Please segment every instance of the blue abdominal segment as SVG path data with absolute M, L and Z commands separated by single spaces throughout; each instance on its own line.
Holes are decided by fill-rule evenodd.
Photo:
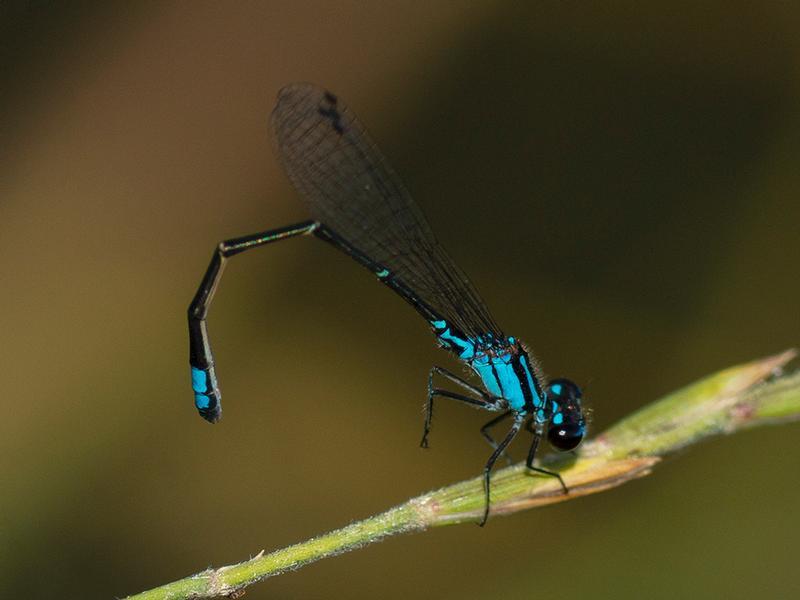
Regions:
M 202 370 L 195 367 L 191 368 L 192 383 L 192 387 L 195 392 L 200 393 L 205 393 L 208 389 L 206 378 L 206 373 Z
M 210 408 L 212 401 L 207 393 L 209 392 L 210 376 L 207 371 L 206 371 L 193 367 L 191 369 L 192 387 L 195 394 L 195 404 L 197 409 L 202 411 Z
M 437 320 L 431 322 L 438 340 L 443 347 L 456 353 L 461 360 L 469 360 L 475 356 L 475 342 L 469 339 L 452 333 L 446 321 L 442 320 Z

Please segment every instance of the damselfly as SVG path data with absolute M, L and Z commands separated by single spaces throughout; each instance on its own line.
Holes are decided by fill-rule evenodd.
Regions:
M 490 475 L 494 465 L 523 426 L 533 434 L 526 463 L 529 469 L 557 478 L 566 494 L 567 488 L 559 474 L 533 465 L 538 445 L 545 432 L 551 445 L 560 450 L 572 450 L 581 442 L 586 430 L 579 387 L 566 378 L 546 382 L 541 370 L 522 343 L 501 330 L 464 273 L 457 267 L 436 239 L 422 213 L 354 114 L 333 94 L 313 85 L 301 83 L 282 88 L 270 121 L 282 165 L 312 213 L 313 220 L 221 242 L 216 246 L 209 266 L 188 311 L 191 373 L 196 407 L 203 418 L 215 423 L 221 416 L 220 396 L 206 325 L 207 312 L 229 257 L 272 242 L 312 234 L 353 258 L 417 310 L 428 323 L 441 346 L 469 366 L 483 382 L 483 389 L 437 365 L 430 370 L 422 447 L 427 447 L 435 397 L 449 398 L 499 414 L 480 430 L 493 449 L 483 471 L 485 506 L 481 526 L 487 521 L 490 504 Z M 491 436 L 488 429 L 507 418 L 513 419 L 509 432 L 499 443 Z M 457 393 L 434 385 L 434 375 L 445 379 L 461 388 Z

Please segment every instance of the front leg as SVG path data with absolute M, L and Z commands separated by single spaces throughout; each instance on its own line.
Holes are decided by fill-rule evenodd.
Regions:
M 492 396 L 483 390 L 473 385 L 442 367 L 435 366 L 429 371 L 428 392 L 424 430 L 420 446 L 424 448 L 428 447 L 427 439 L 431 425 L 433 409 L 433 396 L 439 396 L 449 398 L 488 410 L 493 411 L 501 410 L 505 403 L 503 399 Z M 439 374 L 480 398 L 471 397 L 432 386 L 434 374 Z
M 529 421 L 526 425 L 526 429 L 533 434 L 533 439 L 528 454 L 526 462 L 526 466 L 529 470 L 553 477 L 557 478 L 563 490 L 564 494 L 569 494 L 568 488 L 559 473 L 547 470 L 543 468 L 534 466 L 534 460 L 542 435 L 542 428 L 540 424 L 534 427 L 532 421 Z

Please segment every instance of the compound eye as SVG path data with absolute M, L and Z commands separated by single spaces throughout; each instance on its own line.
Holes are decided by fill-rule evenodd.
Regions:
M 581 442 L 585 434 L 585 426 L 580 423 L 563 423 L 560 425 L 551 425 L 548 430 L 547 434 L 549 443 L 555 448 L 561 451 L 567 451 L 574 450 Z
M 552 415 L 547 434 L 548 440 L 553 447 L 562 451 L 569 451 L 574 449 L 580 444 L 586 433 L 586 426 L 581 405 L 582 394 L 580 388 L 574 383 L 567 379 L 555 379 L 550 382 L 547 392 L 547 397 L 551 404 Z
M 561 378 L 552 380 L 548 387 L 548 397 L 560 404 L 570 401 L 579 400 L 582 398 L 582 393 L 580 389 L 575 383 L 570 380 Z

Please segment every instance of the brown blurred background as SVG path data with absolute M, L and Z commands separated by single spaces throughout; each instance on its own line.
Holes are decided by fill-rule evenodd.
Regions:
M 504 329 L 527 340 L 551 375 L 566 375 L 585 385 L 598 432 L 633 409 L 712 371 L 800 344 L 798 253 L 800 150 L 798 7 L 797 3 L 621 3 L 565 8 L 559 3 L 344 2 L 222 3 L 12 2 L 1 7 L 0 146 L 0 361 L 2 375 L 0 577 L 6 594 L 34 598 L 113 598 L 287 545 L 385 509 L 425 490 L 478 474 L 489 452 L 477 431 L 487 415 L 442 403 L 427 453 L 418 448 L 428 367 L 454 364 L 436 346 L 418 316 L 355 264 L 317 241 L 295 240 L 235 259 L 228 268 L 209 320 L 226 407 L 223 422 L 211 427 L 195 413 L 189 386 L 185 312 L 216 241 L 304 219 L 305 213 L 273 156 L 265 125 L 279 87 L 303 79 L 328 86 L 354 107 L 413 192 L 441 239 L 473 279 Z M 800 524 L 800 428 L 760 429 L 702 445 L 661 466 L 654 476 L 605 494 L 493 521 L 484 529 L 466 525 L 393 540 L 270 580 L 248 591 L 248 598 L 737 598 L 798 596 L 795 544 Z

